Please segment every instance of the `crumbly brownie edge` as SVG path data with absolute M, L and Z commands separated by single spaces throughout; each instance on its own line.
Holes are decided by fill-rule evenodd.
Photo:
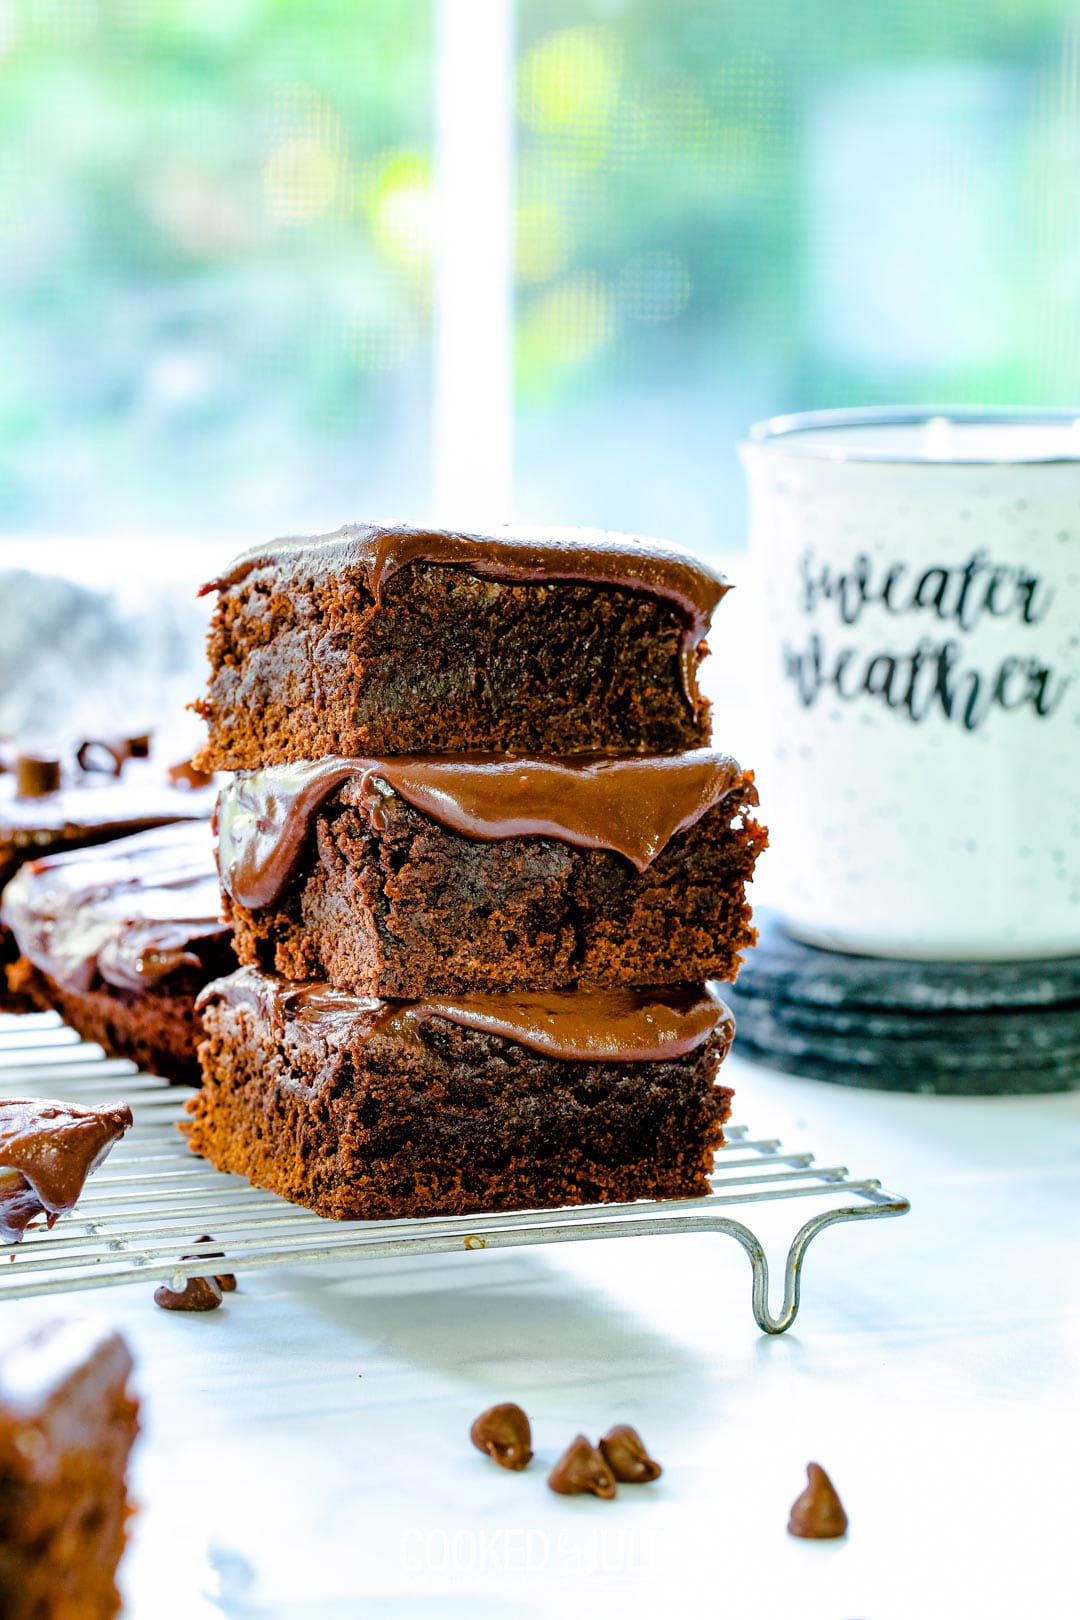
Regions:
M 138 994 L 102 984 L 85 992 L 67 989 L 22 957 L 7 973 L 12 991 L 39 1010 L 52 1010 L 84 1040 L 100 1044 L 108 1055 L 133 1061 L 139 1068 L 177 1084 L 198 1085 L 201 1080 L 197 1052 L 202 1033 L 194 1006 L 196 997 L 214 971 L 197 974 L 187 969 L 154 988 Z
M 513 584 L 484 579 L 451 566 L 416 564 L 390 579 L 377 609 L 359 568 L 324 577 L 284 565 L 260 567 L 220 594 L 208 637 L 211 672 L 209 694 L 194 706 L 208 722 L 209 737 L 196 762 L 203 769 L 247 769 L 333 754 L 355 757 L 373 753 L 499 751 L 563 754 L 589 748 L 664 752 L 699 746 L 709 738 L 709 705 L 701 698 L 692 710 L 681 687 L 680 650 L 683 625 L 677 610 L 658 598 L 616 588 L 573 583 Z
M 745 889 L 768 835 L 749 813 L 757 798 L 748 773 L 736 791 L 674 840 L 641 875 L 622 856 L 539 838 L 484 842 L 461 837 L 394 797 L 380 806 L 381 831 L 374 831 L 352 785 L 327 802 L 317 816 L 301 871 L 282 902 L 253 912 L 228 901 L 239 960 L 291 978 L 319 978 L 361 994 L 408 997 L 426 993 L 571 987 L 577 985 L 658 985 L 735 979 L 743 952 L 756 941 Z
M 422 1049 L 377 1035 L 355 1049 L 342 1034 L 328 1039 L 289 1026 L 276 1034 L 248 1007 L 212 1005 L 203 1014 L 208 1036 L 200 1050 L 204 1087 L 190 1102 L 186 1129 L 191 1148 L 217 1165 L 330 1217 L 382 1219 L 704 1194 L 732 1093 L 714 1081 L 728 1038 L 718 1034 L 683 1059 L 647 1064 L 556 1063 L 509 1041 L 432 1019 L 425 1027 Z
M 0 921 L 0 1013 L 26 1014 L 41 1010 L 41 1004 L 29 988 L 22 988 L 22 970 L 20 966 L 20 951 L 12 931 Z

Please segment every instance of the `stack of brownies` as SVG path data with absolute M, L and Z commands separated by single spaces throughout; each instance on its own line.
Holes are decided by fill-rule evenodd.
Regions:
M 360 525 L 314 540 L 286 540 L 246 554 L 217 581 L 203 768 L 235 772 L 218 805 L 219 869 L 241 969 L 204 991 L 203 1082 L 186 1127 L 195 1153 L 328 1216 L 387 1218 L 704 1193 L 732 1095 L 716 1078 L 734 1032 L 730 1012 L 706 981 L 731 978 L 754 935 L 744 889 L 764 841 L 751 774 L 708 746 L 709 712 L 695 681 L 710 617 L 728 586 L 676 547 L 620 535 L 555 531 L 482 535 Z

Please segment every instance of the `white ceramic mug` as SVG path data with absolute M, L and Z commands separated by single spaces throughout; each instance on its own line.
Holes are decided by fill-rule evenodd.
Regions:
M 770 890 L 791 933 L 811 943 L 852 952 L 922 959 L 1002 960 L 1080 954 L 1080 420 L 1065 412 L 866 410 L 781 418 L 755 426 L 741 449 L 750 495 L 752 557 L 764 608 L 762 684 L 769 735 L 758 773 L 765 817 L 771 828 Z

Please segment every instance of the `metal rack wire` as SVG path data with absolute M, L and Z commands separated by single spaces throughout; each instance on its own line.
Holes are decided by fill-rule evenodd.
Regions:
M 168 1280 L 178 1289 L 192 1273 L 280 1268 L 422 1254 L 679 1233 L 726 1233 L 738 1241 L 752 1264 L 752 1309 L 761 1331 L 777 1335 L 791 1326 L 799 1309 L 803 1260 L 811 1240 L 829 1225 L 905 1214 L 909 1201 L 884 1191 L 876 1179 L 852 1179 L 845 1166 L 815 1166 L 812 1152 L 787 1152 L 777 1140 L 752 1138 L 746 1126 L 727 1126 L 728 1145 L 718 1153 L 709 1196 L 668 1202 L 650 1201 L 507 1213 L 371 1222 L 333 1222 L 212 1168 L 190 1154 L 175 1128 L 190 1092 L 136 1071 L 131 1064 L 106 1058 L 98 1047 L 83 1043 L 49 1013 L 18 1018 L 0 1016 L 0 1094 L 89 1104 L 121 1099 L 131 1104 L 136 1124 L 89 1182 L 75 1211 L 50 1231 L 33 1227 L 0 1271 L 0 1300 L 132 1282 Z M 763 1245 L 750 1227 L 729 1213 L 738 1206 L 811 1198 L 823 1205 L 800 1226 L 786 1254 L 783 1304 L 775 1316 L 769 1309 L 769 1268 Z

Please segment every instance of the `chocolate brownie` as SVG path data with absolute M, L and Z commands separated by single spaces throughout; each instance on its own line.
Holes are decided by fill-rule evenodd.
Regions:
M 0 889 L 32 858 L 95 845 L 159 826 L 211 816 L 216 793 L 208 777 L 178 775 L 161 769 L 153 760 L 123 752 L 124 743 L 88 739 L 77 751 L 87 765 L 86 769 L 74 760 L 63 765 L 58 758 L 27 754 L 11 760 L 13 768 L 0 771 Z M 9 985 L 8 972 L 20 955 L 6 925 L 0 921 L 0 1012 L 28 1012 L 36 1006 L 34 997 Z M 142 739 L 128 739 L 126 745 L 141 745 Z M 101 761 L 111 762 L 109 770 L 102 770 Z
M 203 1089 L 189 1101 L 188 1143 L 211 1162 L 330 1217 L 379 1219 L 704 1194 L 732 1094 L 715 1080 L 735 1027 L 727 1008 L 709 987 L 449 997 L 395 1002 L 354 996 L 322 984 L 296 985 L 246 967 L 204 992 Z
M 110 1620 L 121 1608 L 115 1576 L 124 1547 L 130 1507 L 125 1486 L 128 1457 L 138 1429 L 138 1405 L 127 1388 L 133 1360 L 119 1335 L 88 1323 L 56 1321 L 41 1328 L 0 1354 L 0 1613 L 4 1620 Z
M 735 977 L 743 950 L 755 941 L 745 889 L 766 834 L 748 813 L 758 800 L 751 776 L 725 756 L 704 749 L 671 756 L 575 756 L 562 760 L 488 756 L 413 756 L 281 766 L 242 775 L 223 789 L 218 810 L 219 860 L 240 961 L 295 979 L 317 978 L 362 994 L 410 998 L 432 992 L 686 983 Z
M 43 1099 L 0 1099 L 0 1244 L 19 1243 L 28 1227 L 43 1214 L 49 1228 L 74 1207 L 88 1178 L 132 1125 L 131 1109 L 123 1104 L 92 1109 Z
M 235 967 L 230 928 L 221 919 L 213 836 L 208 822 L 186 822 L 25 864 L 4 891 L 0 912 L 23 954 L 9 973 L 10 986 L 42 1008 L 52 1008 L 85 1039 L 99 1043 L 111 1055 L 130 1059 L 151 1072 L 178 1082 L 198 1084 L 197 1044 L 201 1036 L 194 1000 L 206 983 Z
M 707 743 L 710 714 L 695 681 L 711 613 L 727 589 L 726 582 L 682 551 L 653 540 L 587 531 L 520 531 L 492 536 L 357 524 L 317 539 L 280 541 L 242 556 L 225 575 L 203 588 L 219 592 L 209 637 L 211 679 L 208 697 L 197 707 L 209 724 L 209 741 L 197 760 L 206 769 L 249 769 L 334 755 L 486 751 L 563 754 L 582 749 L 668 751 Z
M 31 993 L 13 988 L 11 980 L 14 972 L 17 983 L 19 976 L 15 971 L 19 962 L 20 954 L 18 946 L 10 930 L 0 921 L 0 1013 L 29 1014 L 39 1010 L 39 1004 Z

